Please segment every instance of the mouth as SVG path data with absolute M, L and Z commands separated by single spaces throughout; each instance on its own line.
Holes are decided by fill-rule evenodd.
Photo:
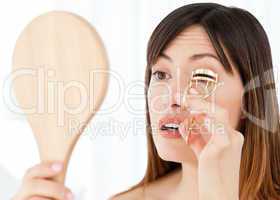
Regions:
M 172 130 L 170 131 L 174 130 L 173 131 L 179 130 L 179 124 L 171 123 L 166 123 L 168 124 L 163 124 L 160 129 L 161 130 Z
M 180 138 L 181 136 L 181 135 L 179 131 L 179 127 L 181 123 L 182 123 L 184 119 L 183 116 L 177 115 L 175 116 L 167 116 L 160 119 L 159 124 L 160 134 L 165 137 L 172 138 Z

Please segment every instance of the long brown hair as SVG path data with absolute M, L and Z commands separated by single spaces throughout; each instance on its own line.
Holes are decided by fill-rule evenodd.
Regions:
M 229 60 L 235 65 L 241 77 L 245 90 L 243 101 L 244 105 L 243 110 L 247 117 L 243 121 L 240 130 L 245 137 L 242 153 L 240 172 L 240 199 L 244 200 L 255 199 L 259 200 L 266 199 L 280 199 L 280 143 L 279 112 L 274 77 L 270 45 L 266 34 L 263 28 L 257 19 L 247 11 L 236 7 L 228 7 L 213 3 L 198 3 L 187 5 L 177 9 L 163 19 L 153 32 L 148 44 L 147 55 L 147 65 L 145 77 L 146 119 L 146 124 L 148 151 L 148 164 L 144 178 L 136 185 L 124 192 L 117 194 L 119 195 L 140 187 L 144 189 L 147 184 L 156 180 L 172 171 L 181 167 L 181 163 L 169 162 L 161 159 L 158 154 L 152 138 L 151 129 L 151 125 L 147 100 L 147 93 L 150 82 L 151 74 L 151 67 L 157 60 L 159 56 L 171 41 L 180 33 L 189 26 L 197 24 L 202 26 L 206 31 L 226 71 L 232 74 L 232 69 Z M 225 55 L 225 50 L 227 51 L 229 58 Z

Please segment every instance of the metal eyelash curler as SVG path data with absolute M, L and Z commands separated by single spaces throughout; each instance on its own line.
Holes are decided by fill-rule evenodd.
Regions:
M 192 73 L 191 78 L 185 91 L 184 92 L 183 101 L 183 105 L 185 105 L 186 98 L 190 95 L 194 96 L 194 94 L 190 94 L 190 89 L 193 88 L 199 93 L 195 95 L 195 96 L 199 98 L 205 99 L 210 96 L 214 93 L 218 86 L 222 85 L 223 83 L 218 80 L 218 74 L 217 74 L 211 70 L 203 68 L 204 69 L 197 69 L 192 71 Z M 195 119 L 194 121 L 192 118 L 190 127 L 188 129 L 189 131 L 194 129 L 196 128 L 193 128 L 195 124 Z
M 210 96 L 214 93 L 218 86 L 222 85 L 223 83 L 218 80 L 218 74 L 217 74 L 211 70 L 207 69 L 195 69 L 197 70 L 193 70 L 192 73 L 191 78 L 185 91 L 184 90 L 183 102 L 185 102 L 186 98 L 186 96 L 190 95 L 194 95 L 195 94 L 190 94 L 190 89 L 192 88 L 196 89 L 196 90 L 199 94 L 195 95 L 198 97 L 204 99 Z

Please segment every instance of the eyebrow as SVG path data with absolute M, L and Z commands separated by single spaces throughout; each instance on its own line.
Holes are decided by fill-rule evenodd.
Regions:
M 214 58 L 215 59 L 219 62 L 220 62 L 220 60 L 216 55 L 209 53 L 203 53 L 199 54 L 195 54 L 190 57 L 190 60 L 194 61 L 205 58 L 206 57 Z M 162 52 L 161 54 L 160 52 L 160 56 L 166 59 L 171 62 L 173 62 L 172 58 L 166 54 Z

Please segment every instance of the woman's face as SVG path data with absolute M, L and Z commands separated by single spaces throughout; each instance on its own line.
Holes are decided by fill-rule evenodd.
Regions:
M 195 156 L 191 149 L 181 137 L 175 138 L 165 137 L 161 134 L 160 125 L 163 119 L 168 119 L 168 116 L 176 116 L 178 121 L 189 116 L 182 112 L 182 102 L 183 92 L 186 87 L 191 76 L 192 70 L 200 68 L 209 69 L 218 74 L 219 80 L 224 83 L 217 88 L 214 94 L 206 98 L 207 101 L 210 101 L 222 107 L 228 111 L 230 123 L 232 127 L 236 128 L 240 119 L 243 90 L 242 82 L 238 73 L 234 67 L 233 74 L 227 73 L 223 66 L 220 62 L 207 34 L 201 26 L 194 25 L 186 29 L 171 42 L 157 61 L 152 67 L 152 74 L 148 91 L 148 99 L 149 111 L 151 122 L 153 139 L 158 152 L 161 158 L 168 161 L 181 162 L 186 162 L 195 161 Z

